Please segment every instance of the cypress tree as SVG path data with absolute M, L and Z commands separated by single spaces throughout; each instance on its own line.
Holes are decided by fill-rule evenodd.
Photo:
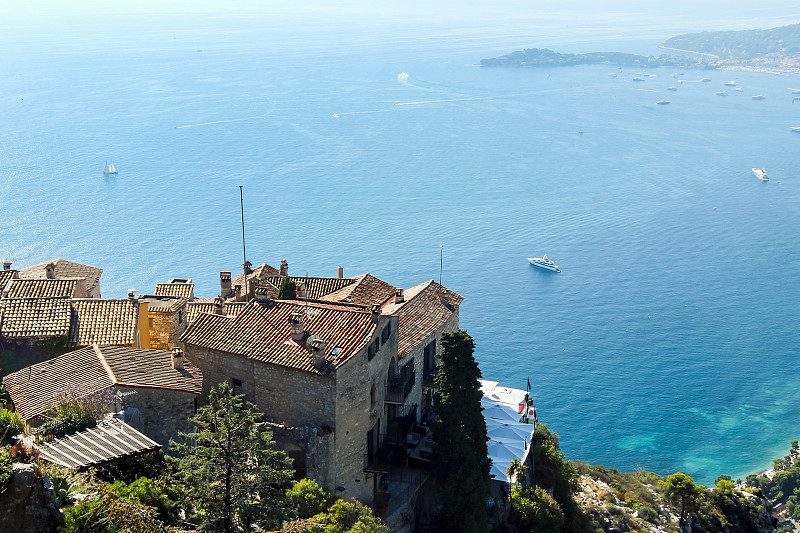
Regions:
M 296 283 L 290 278 L 284 277 L 279 288 L 278 297 L 279 300 L 292 300 L 297 299 L 296 292 Z
M 432 462 L 439 500 L 442 505 L 442 520 L 447 531 L 478 532 L 487 530 L 487 501 L 490 495 L 490 464 L 487 445 L 487 429 L 481 406 L 482 394 L 478 380 L 482 376 L 474 357 L 474 341 L 464 330 L 442 334 L 441 342 L 443 347 L 435 380 L 438 390 L 434 398 L 434 409 L 440 420 L 433 426 L 433 437 L 436 445 Z

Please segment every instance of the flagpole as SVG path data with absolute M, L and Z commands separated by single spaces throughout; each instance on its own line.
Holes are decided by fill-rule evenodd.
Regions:
M 247 295 L 248 294 L 247 265 L 245 239 L 245 225 L 244 221 L 243 200 L 243 187 L 244 186 L 240 185 L 240 196 L 241 216 L 242 230 L 243 252 L 243 258 L 244 288 L 244 294 Z
M 441 244 L 440 247 L 440 272 L 439 283 L 441 286 L 442 280 L 443 260 L 443 244 Z

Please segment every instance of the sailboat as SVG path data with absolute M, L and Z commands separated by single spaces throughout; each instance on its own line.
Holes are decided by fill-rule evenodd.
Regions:
M 105 174 L 103 175 L 116 175 L 118 174 L 112 161 L 110 167 L 108 163 L 109 162 L 106 162 L 103 173 Z

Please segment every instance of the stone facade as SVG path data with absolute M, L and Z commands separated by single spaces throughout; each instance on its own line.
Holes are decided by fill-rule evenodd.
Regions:
M 189 420 L 195 413 L 197 395 L 190 392 L 165 389 L 117 386 L 116 391 L 121 398 L 123 406 L 137 408 L 141 415 L 142 427 L 137 429 L 150 438 L 160 444 L 168 451 L 170 440 L 179 440 L 179 432 L 187 433 L 193 431 L 194 427 Z
M 165 311 L 148 309 L 149 349 L 168 350 L 176 346 L 181 334 L 185 331 L 188 325 L 187 308 L 185 301 L 177 310 L 169 311 Z

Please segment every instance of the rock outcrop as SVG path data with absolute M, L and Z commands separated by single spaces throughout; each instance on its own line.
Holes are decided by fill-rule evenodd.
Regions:
M 8 487 L 0 496 L 0 531 L 7 533 L 55 533 L 59 524 L 63 523 L 63 515 L 60 509 L 50 480 L 37 465 L 19 463 L 13 463 L 13 470 L 14 474 Z

